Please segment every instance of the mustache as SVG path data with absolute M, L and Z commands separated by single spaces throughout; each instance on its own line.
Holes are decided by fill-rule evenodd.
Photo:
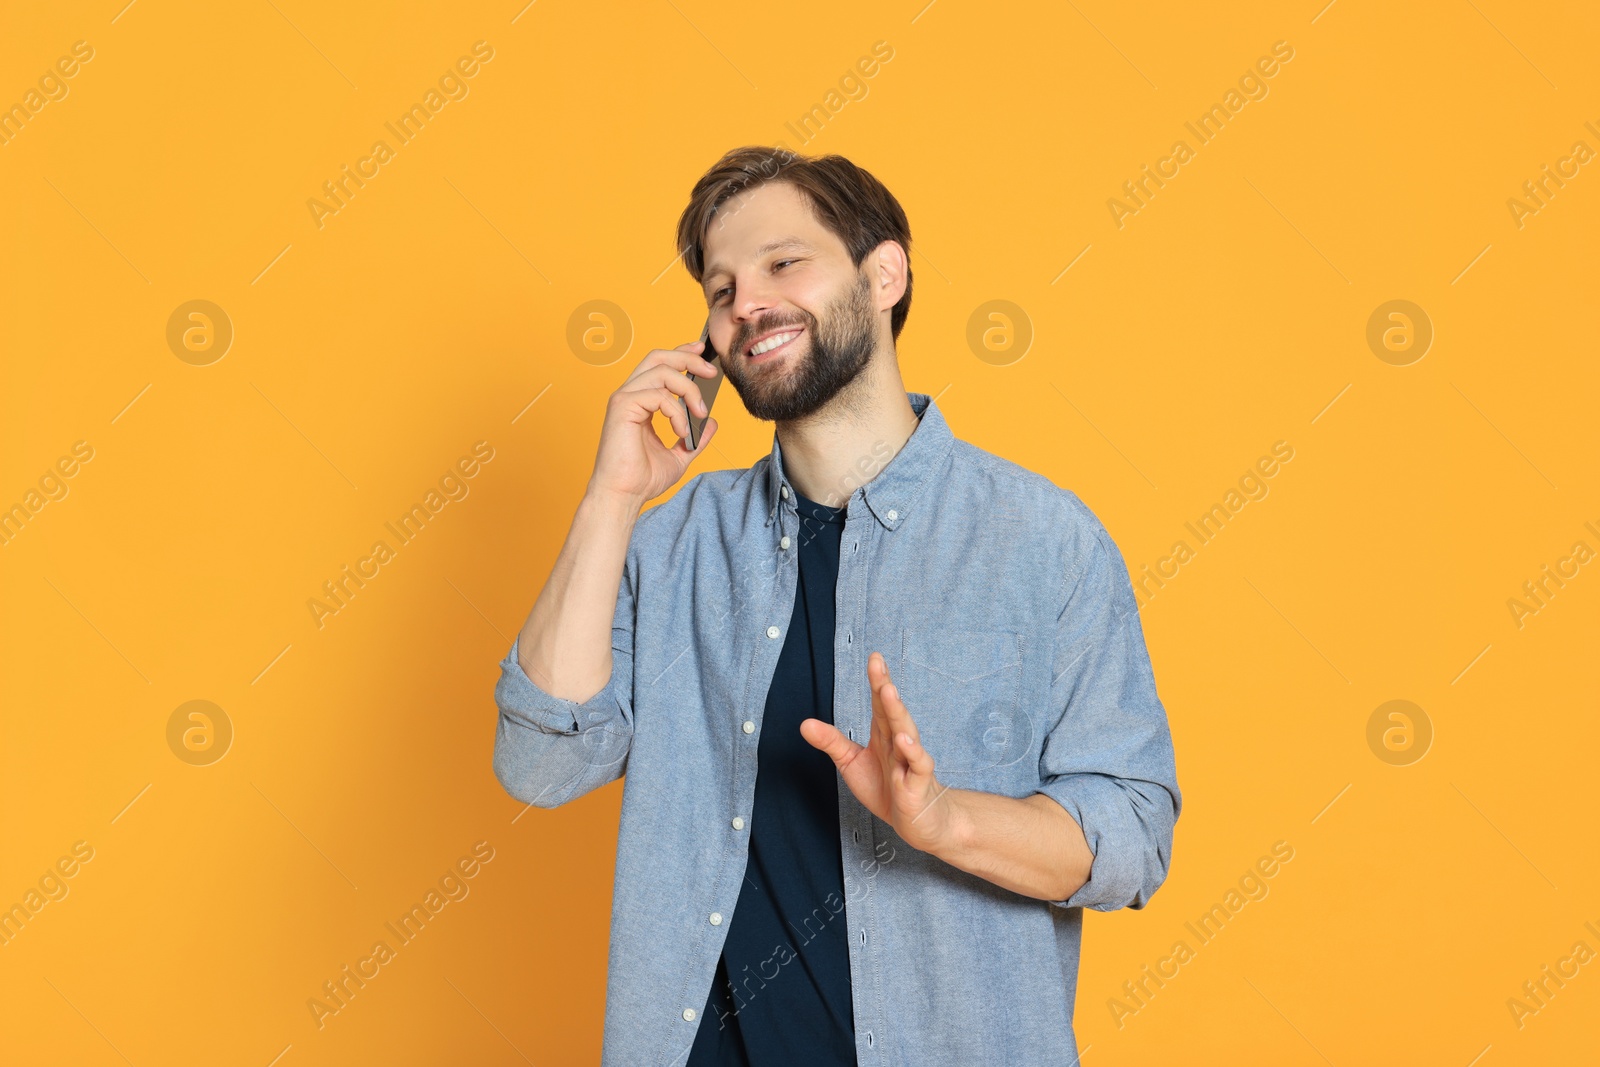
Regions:
M 756 339 L 764 335 L 790 327 L 806 327 L 810 325 L 809 317 L 785 321 L 775 318 L 761 321 L 740 334 L 733 347 L 734 352 L 743 354 Z

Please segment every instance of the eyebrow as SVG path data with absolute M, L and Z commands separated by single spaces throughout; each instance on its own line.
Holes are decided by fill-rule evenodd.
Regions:
M 794 250 L 813 251 L 813 245 L 798 236 L 791 235 L 778 238 L 768 242 L 756 250 L 755 258 L 759 259 L 774 252 L 782 250 Z M 703 291 L 708 290 L 712 282 L 717 276 L 727 273 L 727 268 L 720 265 L 713 266 L 707 265 L 702 282 Z

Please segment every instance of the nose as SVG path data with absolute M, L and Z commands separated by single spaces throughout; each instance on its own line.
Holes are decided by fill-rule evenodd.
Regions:
M 735 324 L 742 329 L 752 327 L 776 307 L 776 300 L 767 294 L 752 294 L 746 295 L 742 293 L 737 303 L 734 318 Z
M 781 303 L 777 280 L 768 272 L 755 267 L 735 279 L 735 321 L 741 325 L 757 322 Z

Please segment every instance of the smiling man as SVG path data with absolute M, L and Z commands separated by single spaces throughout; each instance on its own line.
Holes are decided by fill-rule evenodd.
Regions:
M 749 413 L 776 424 L 771 451 L 749 468 L 699 473 L 663 505 L 643 507 L 677 483 L 716 433 L 710 418 L 697 451 L 687 450 L 684 407 L 707 414 L 690 375 L 714 374 L 698 342 L 649 352 L 608 400 L 593 473 L 551 574 L 500 668 L 494 772 L 511 795 L 552 809 L 625 775 L 614 890 L 603 1065 L 1073 1064 L 1078 1058 L 1073 1019 L 1083 909 L 1142 908 L 1166 878 L 1181 800 L 1168 722 L 1155 685 L 1128 572 L 1104 525 L 1071 491 L 956 437 L 929 394 L 905 391 L 896 347 L 911 302 L 910 232 L 902 207 L 875 177 L 846 160 L 749 146 L 730 152 L 697 182 L 678 226 L 679 247 L 711 310 L 710 345 Z M 655 413 L 667 416 L 680 440 L 668 449 L 652 427 Z

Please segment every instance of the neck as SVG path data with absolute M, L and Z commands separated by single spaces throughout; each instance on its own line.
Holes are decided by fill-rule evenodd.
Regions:
M 829 507 L 843 506 L 855 489 L 871 481 L 904 445 L 918 425 L 918 417 L 909 403 L 893 347 L 881 346 L 861 374 L 824 407 L 806 418 L 776 423 L 785 474 L 802 496 Z

